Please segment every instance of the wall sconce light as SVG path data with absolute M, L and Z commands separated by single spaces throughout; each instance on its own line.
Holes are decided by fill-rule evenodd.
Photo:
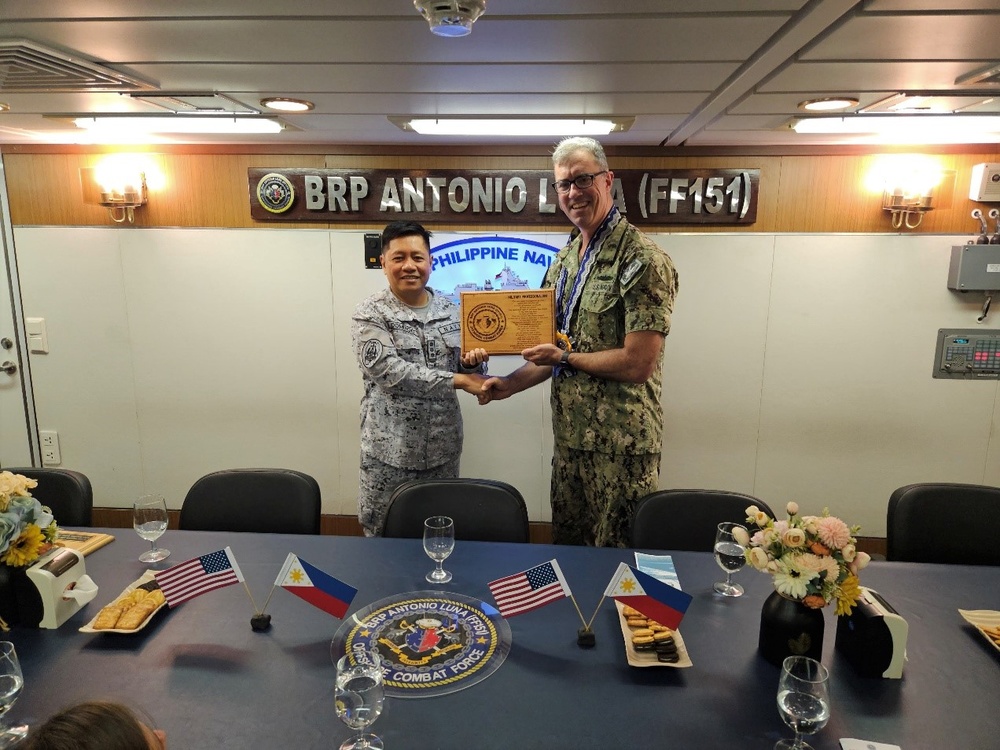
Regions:
M 897 186 L 884 191 L 882 209 L 890 212 L 892 225 L 896 229 L 900 229 L 904 226 L 909 229 L 916 229 L 922 221 L 924 214 L 934 208 L 933 187 L 919 189 L 915 192 Z
M 116 223 L 134 223 L 134 215 L 135 209 L 147 203 L 147 189 L 145 173 L 125 161 L 110 159 L 93 168 L 84 168 L 80 170 L 83 199 L 85 203 L 96 204 L 107 208 L 111 219 Z
M 882 209 L 890 213 L 893 229 L 916 229 L 921 223 L 925 214 L 934 209 L 940 186 L 945 175 L 939 162 L 933 157 L 915 154 L 896 154 L 877 157 L 865 180 L 867 189 L 872 192 L 882 192 Z

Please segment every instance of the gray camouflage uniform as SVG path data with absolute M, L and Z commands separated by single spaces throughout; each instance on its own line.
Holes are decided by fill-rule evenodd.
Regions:
M 461 366 L 461 342 L 458 306 L 427 288 L 430 298 L 427 308 L 417 311 L 404 304 L 388 288 L 367 298 L 357 306 L 352 317 L 352 342 L 365 384 L 361 405 L 361 460 L 359 502 L 359 519 L 367 535 L 380 535 L 390 492 L 408 479 L 457 477 L 463 440 L 461 411 L 453 384 L 454 372 L 486 372 L 486 365 L 470 370 Z
M 551 483 L 553 539 L 556 543 L 627 547 L 632 516 L 637 499 L 657 488 L 662 446 L 662 356 L 646 383 L 634 384 L 599 378 L 568 368 L 556 368 L 552 379 L 551 396 L 555 445 Z M 618 220 L 597 250 L 568 332 L 575 353 L 622 348 L 626 333 L 648 330 L 669 333 L 671 312 L 678 287 L 677 273 L 667 253 L 623 218 Z M 580 266 L 581 239 L 575 230 L 568 245 L 560 251 L 548 270 L 543 286 L 554 287 L 563 268 L 569 273 L 564 296 L 568 296 Z

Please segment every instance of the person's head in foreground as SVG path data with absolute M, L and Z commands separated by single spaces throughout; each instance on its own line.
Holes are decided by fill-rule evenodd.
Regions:
M 81 703 L 61 711 L 30 732 L 24 750 L 167 750 L 166 735 L 162 730 L 153 730 L 142 721 L 127 707 L 112 702 L 94 701 Z

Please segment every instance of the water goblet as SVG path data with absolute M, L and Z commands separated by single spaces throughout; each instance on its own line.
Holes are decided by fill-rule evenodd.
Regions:
M 0 748 L 12 747 L 25 737 L 28 730 L 27 726 L 8 727 L 2 718 L 16 701 L 23 687 L 23 676 L 19 662 L 13 643 L 4 640 L 0 645 Z
M 739 528 L 746 530 L 740 524 L 729 522 L 718 523 L 714 544 L 714 554 L 716 562 L 726 573 L 726 581 L 714 583 L 714 590 L 724 596 L 737 597 L 743 594 L 744 590 L 741 585 L 732 583 L 731 579 L 732 573 L 741 569 L 746 561 L 743 547 L 734 536 L 734 529 Z
M 170 550 L 156 547 L 156 541 L 166 530 L 168 523 L 168 517 L 166 505 L 164 498 L 158 495 L 144 495 L 135 502 L 133 508 L 133 525 L 138 535 L 151 543 L 151 549 L 141 554 L 138 560 L 148 563 L 156 562 L 165 559 L 170 555 Z
M 335 705 L 337 716 L 357 734 L 340 745 L 340 750 L 381 750 L 384 746 L 382 740 L 376 735 L 365 731 L 381 714 L 384 702 L 384 683 L 381 660 L 377 650 L 353 650 L 339 659 L 336 666 Z
M 830 715 L 829 686 L 829 671 L 819 662 L 807 656 L 790 656 L 784 659 L 777 695 L 778 710 L 783 720 L 795 733 L 794 739 L 782 739 L 774 746 L 776 750 L 813 750 L 802 738 L 802 734 L 814 734 L 826 725 Z
M 426 575 L 426 581 L 433 583 L 446 583 L 452 580 L 452 574 L 443 569 L 443 562 L 453 551 L 455 544 L 453 519 L 446 516 L 433 516 L 425 520 L 423 539 L 423 544 L 426 554 L 437 563 L 437 567 Z

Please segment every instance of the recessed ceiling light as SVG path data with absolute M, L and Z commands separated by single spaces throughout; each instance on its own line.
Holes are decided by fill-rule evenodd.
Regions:
M 389 116 L 389 120 L 402 129 L 425 135 L 505 136 L 550 136 L 601 135 L 628 130 L 634 122 L 634 117 L 563 118 L 559 117 L 514 118 L 462 117 L 413 117 Z
M 860 101 L 856 98 L 850 97 L 829 97 L 809 100 L 799 103 L 798 108 L 808 111 L 833 111 L 847 109 L 858 105 Z
M 311 102 L 306 100 L 282 97 L 271 97 L 260 100 L 260 104 L 265 107 L 271 109 L 286 112 L 303 112 L 313 110 L 315 105 Z

